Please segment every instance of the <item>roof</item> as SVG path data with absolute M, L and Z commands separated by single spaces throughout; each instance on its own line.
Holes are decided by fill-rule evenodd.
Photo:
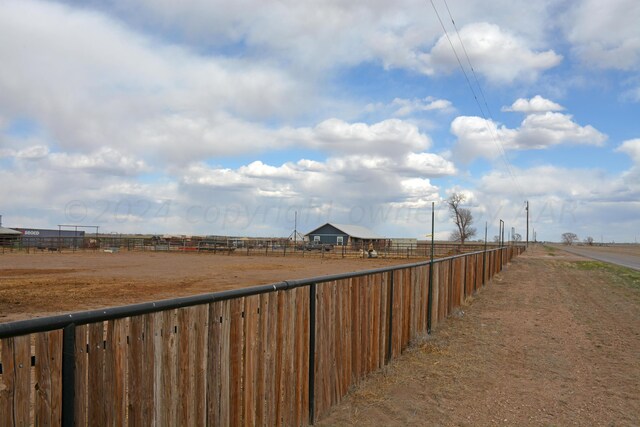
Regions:
M 378 235 L 372 231 L 365 227 L 357 225 L 342 224 L 332 223 L 327 223 L 313 230 L 306 234 L 307 235 L 311 234 L 315 231 L 327 225 L 333 226 L 335 228 L 354 238 L 375 240 L 379 239 L 383 239 L 384 237 Z
M 23 234 L 19 231 L 3 227 L 0 226 L 0 235 L 20 235 Z

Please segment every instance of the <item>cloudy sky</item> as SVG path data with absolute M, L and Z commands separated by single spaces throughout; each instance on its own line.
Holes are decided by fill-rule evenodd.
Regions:
M 7 227 L 55 227 L 59 224 L 99 225 L 104 232 L 289 236 L 298 211 L 298 228 L 305 232 L 328 221 L 365 225 L 385 236 L 421 237 L 430 232 L 431 201 L 436 203 L 436 237 L 444 239 L 453 228 L 443 201 L 454 192 L 464 192 L 479 230 L 489 223 L 489 239 L 497 233 L 499 219 L 525 235 L 524 200 L 530 201 L 531 222 L 539 240 L 558 240 L 566 230 L 600 241 L 632 242 L 640 237 L 640 8 L 638 0 L 542 0 L 433 1 L 447 34 L 430 2 L 421 0 L 374 1 L 294 0 L 181 1 L 131 0 L 69 1 L 0 0 L 0 212 Z

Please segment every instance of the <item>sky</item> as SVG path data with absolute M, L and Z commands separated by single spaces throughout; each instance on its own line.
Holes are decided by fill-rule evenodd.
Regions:
M 525 200 L 530 203 L 530 239 L 557 241 L 565 231 L 604 242 L 634 242 L 640 238 L 640 4 L 637 0 L 448 1 L 296 0 L 181 1 L 131 0 L 70 1 L 0 0 L 0 213 L 5 227 L 57 228 L 58 223 L 100 227 L 100 232 L 205 235 L 290 236 L 295 226 L 303 234 L 327 222 L 358 224 L 387 237 L 425 238 L 431 231 L 431 207 L 435 206 L 435 237 L 444 240 L 454 228 L 445 201 L 454 193 L 463 193 L 481 239 L 487 224 L 489 241 L 497 234 L 501 218 L 509 231 L 526 236 Z

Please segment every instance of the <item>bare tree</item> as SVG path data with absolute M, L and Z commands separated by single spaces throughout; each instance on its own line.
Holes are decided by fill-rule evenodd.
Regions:
M 514 242 L 518 242 L 522 241 L 522 237 L 521 234 L 517 233 L 516 232 L 513 236 L 513 238 Z
M 464 208 L 459 205 L 465 201 L 465 196 L 460 193 L 453 193 L 447 201 L 451 217 L 453 219 L 457 229 L 451 233 L 450 240 L 459 241 L 464 244 L 467 239 L 476 235 L 476 229 L 470 226 L 473 224 L 473 217 L 471 212 L 468 208 Z
M 594 238 L 590 236 L 588 236 L 588 237 L 584 239 L 584 243 L 590 246 L 592 246 L 594 243 Z
M 575 233 L 569 232 L 567 232 L 562 234 L 562 243 L 566 245 L 571 245 L 575 242 L 578 241 L 578 237 Z

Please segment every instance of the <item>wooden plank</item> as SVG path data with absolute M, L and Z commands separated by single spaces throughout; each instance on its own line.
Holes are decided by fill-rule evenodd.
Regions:
M 411 292 L 411 269 L 406 269 L 403 278 L 403 296 L 405 312 L 403 316 L 404 325 L 403 326 L 403 350 L 409 346 L 411 339 L 411 321 L 413 314 L 413 310 L 414 310 Z
M 331 345 L 330 341 L 331 333 L 330 305 L 331 297 L 331 286 L 327 283 L 322 283 L 317 286 L 319 300 L 316 309 L 318 316 L 318 321 L 317 323 L 318 331 L 316 335 L 317 341 L 317 354 L 318 358 L 316 364 L 318 368 L 316 379 L 317 388 L 316 393 L 317 402 L 316 407 L 316 417 L 321 418 L 324 413 L 330 408 L 331 400 L 330 383 L 331 369 Z
M 142 396 L 141 401 L 143 425 L 148 426 L 155 425 L 155 371 L 155 336 L 156 332 L 155 325 L 155 319 L 158 314 L 151 313 L 143 315 L 144 323 L 142 349 L 142 354 L 138 357 L 143 360 L 142 366 L 143 368 L 141 390 Z
M 290 397 L 293 402 L 293 412 L 292 425 L 301 425 L 302 421 L 304 393 L 308 387 L 304 387 L 307 383 L 306 379 L 308 376 L 308 369 L 304 369 L 307 364 L 304 360 L 304 349 L 308 344 L 308 337 L 305 343 L 305 332 L 306 326 L 304 323 L 305 318 L 303 312 L 308 302 L 308 295 L 304 292 L 306 288 L 297 288 L 293 290 L 295 295 L 294 318 L 295 330 L 294 334 L 293 363 L 294 382 L 293 393 Z
M 433 270 L 432 275 L 432 304 L 431 323 L 432 329 L 435 328 L 439 321 L 439 311 L 440 289 L 440 263 L 434 263 L 432 266 Z
M 289 379 L 286 397 L 288 412 L 287 425 L 295 425 L 298 414 L 296 413 L 297 407 L 296 400 L 300 391 L 296 380 L 297 375 L 296 370 L 297 365 L 296 360 L 300 355 L 296 351 L 296 343 L 298 332 L 298 324 L 296 316 L 297 310 L 297 306 L 299 303 L 299 294 L 295 288 L 294 290 L 288 291 L 291 295 L 289 307 L 289 352 L 290 350 L 289 358 L 288 375 Z
M 352 339 L 351 354 L 351 363 L 352 369 L 351 384 L 358 384 L 362 372 L 360 356 L 361 348 L 361 335 L 362 331 L 361 320 L 361 308 L 362 304 L 361 299 L 361 295 L 362 291 L 360 278 L 356 277 L 351 279 L 352 287 L 351 310 Z
M 257 335 L 257 356 L 255 390 L 256 401 L 255 408 L 255 425 L 259 426 L 266 425 L 265 412 L 266 411 L 265 398 L 267 365 L 268 361 L 267 359 L 268 335 L 267 324 L 269 293 L 259 295 Z
M 384 366 L 386 362 L 388 341 L 388 325 L 389 327 L 388 310 L 389 306 L 388 293 L 389 288 L 388 286 L 389 278 L 391 273 L 383 273 L 380 278 L 380 295 L 379 314 L 381 325 L 380 323 L 378 355 L 379 361 L 378 369 Z
M 207 367 L 207 376 L 210 390 L 207 406 L 207 414 L 208 423 L 212 425 L 229 425 L 230 386 L 229 373 L 229 346 L 230 324 L 230 301 L 215 302 L 209 305 L 209 329 Z
M 104 379 L 106 384 L 104 397 L 106 408 L 106 421 L 107 425 L 124 425 L 126 422 L 126 395 L 125 391 L 126 377 L 126 339 L 127 333 L 126 328 L 128 320 L 126 317 L 122 319 L 117 319 L 107 322 L 107 338 L 104 353 Z
M 285 320 L 288 297 L 288 293 L 284 291 L 277 292 L 276 333 L 276 346 L 274 355 L 275 369 L 273 380 L 274 388 L 273 392 L 274 398 L 274 407 L 273 415 L 274 421 L 273 425 L 279 426 L 282 425 L 282 418 L 283 414 L 282 401 L 284 374 L 283 372 L 285 365 L 283 361 L 285 351 L 283 347 L 285 340 Z
M 327 333 L 329 348 L 329 385 L 330 397 L 329 406 L 333 406 L 341 400 L 341 365 L 340 367 L 342 357 L 341 346 L 341 334 L 339 330 L 339 319 L 341 315 L 341 299 L 339 293 L 338 283 L 343 283 L 335 281 L 325 284 L 329 289 L 329 300 L 327 303 L 329 307 L 329 313 Z
M 103 322 L 89 324 L 89 343 L 88 366 L 88 425 L 100 425 L 105 422 L 107 409 L 105 408 L 106 400 L 101 398 L 95 400 L 94 396 L 105 396 L 104 383 L 104 326 Z
M 363 379 L 371 370 L 371 343 L 372 321 L 371 315 L 372 295 L 371 275 L 361 276 L 363 291 L 362 322 L 363 320 L 362 329 L 362 336 L 363 340 L 362 345 L 362 364 L 363 368 L 362 377 Z
M 135 316 L 130 319 L 128 362 L 128 381 L 127 385 L 128 389 L 128 426 L 139 426 L 144 425 L 143 406 L 143 402 L 144 396 L 143 392 L 144 370 L 144 363 L 149 362 L 144 357 L 144 346 L 143 342 L 144 336 L 144 326 L 145 320 L 144 316 Z
M 195 425 L 206 425 L 207 416 L 206 413 L 208 392 L 206 379 L 207 377 L 208 314 L 208 305 L 203 304 L 194 307 L 194 325 L 193 323 L 194 332 L 193 336 L 194 358 L 195 367 L 194 374 L 195 403 L 193 420 Z
M 398 270 L 395 275 L 394 281 L 393 312 L 393 328 L 392 357 L 394 358 L 400 355 L 402 347 L 402 334 L 403 312 L 402 289 L 402 282 L 404 274 L 402 270 Z
M 299 311 L 301 330 L 300 348 L 298 348 L 299 360 L 298 368 L 299 374 L 299 385 L 298 392 L 300 396 L 299 401 L 300 408 L 298 421 L 297 425 L 307 425 L 309 418 L 309 364 L 310 314 L 310 287 L 298 288 L 300 296 L 299 301 L 300 313 Z
M 423 316 L 421 322 L 421 332 L 426 334 L 427 328 L 427 324 L 429 312 L 428 311 L 428 290 L 429 282 L 428 284 L 429 276 L 429 265 L 421 267 L 422 274 L 420 286 L 421 286 L 421 305 L 423 309 Z
M 88 356 L 87 352 L 88 342 L 88 325 L 82 325 L 76 326 L 75 331 L 75 392 L 74 415 L 75 425 L 82 426 L 88 423 L 87 415 L 88 393 Z
M 155 356 L 154 345 L 155 337 L 154 318 L 153 314 L 130 317 L 129 322 L 129 336 L 127 352 L 127 391 L 128 395 L 127 416 L 128 426 L 142 426 L 153 425 L 155 416 L 154 405 Z
M 177 325 L 176 310 L 166 310 L 160 313 L 161 318 L 161 322 L 160 326 L 161 330 L 160 355 L 161 364 L 160 381 L 160 388 L 158 391 L 161 395 L 162 405 L 160 412 L 159 421 L 165 425 L 177 425 L 178 393 L 177 386 L 177 334 L 176 329 Z
M 372 324 L 371 339 L 370 352 L 371 362 L 370 367 L 371 371 L 377 370 L 380 366 L 380 336 L 381 324 L 380 311 L 381 281 L 381 274 L 372 275 L 372 302 L 371 306 Z
M 245 425 L 255 425 L 256 419 L 256 396 L 255 392 L 256 388 L 257 355 L 258 343 L 258 309 L 260 300 L 260 296 L 249 296 L 244 298 L 244 335 L 245 345 L 243 369 L 243 419 Z
M 167 403 L 165 401 L 165 395 L 162 388 L 162 378 L 164 369 L 163 352 L 163 342 L 165 334 L 164 327 L 164 316 L 162 312 L 152 313 L 153 331 L 153 351 L 154 369 L 153 373 L 154 395 L 154 418 L 157 425 L 161 426 L 168 424 L 164 417 L 164 408 Z
M 61 419 L 61 381 L 62 377 L 61 373 L 62 357 L 62 330 L 55 330 L 57 331 L 46 332 L 35 334 L 35 354 L 36 358 L 35 375 L 35 407 L 34 411 L 35 419 L 35 425 L 44 426 L 60 425 Z
M 195 366 L 195 353 L 193 348 L 195 320 L 194 317 L 194 307 L 186 307 L 178 309 L 177 314 L 177 386 L 178 390 L 177 421 L 180 425 L 189 426 L 194 426 L 194 411 L 196 397 L 194 387 L 195 377 L 194 372 Z
M 244 321 L 243 317 L 244 303 L 244 298 L 238 298 L 230 300 L 230 320 L 229 357 L 226 362 L 230 364 L 230 394 L 229 419 L 231 425 L 243 425 L 243 395 L 242 388 L 243 356 L 245 344 L 244 337 Z
M 25 335 L 8 338 L 1 341 L 0 359 L 3 365 L 3 372 L 0 384 L 0 412 L 3 416 L 2 420 L 5 425 L 10 426 L 31 425 L 30 415 L 31 363 L 31 335 Z
M 267 295 L 266 302 L 267 306 L 265 326 L 266 342 L 265 387 L 264 395 L 265 405 L 265 423 L 262 425 L 276 425 L 276 414 L 275 410 L 279 396 L 279 390 L 276 375 L 278 344 L 279 344 L 277 335 L 278 329 L 278 292 L 271 292 Z

